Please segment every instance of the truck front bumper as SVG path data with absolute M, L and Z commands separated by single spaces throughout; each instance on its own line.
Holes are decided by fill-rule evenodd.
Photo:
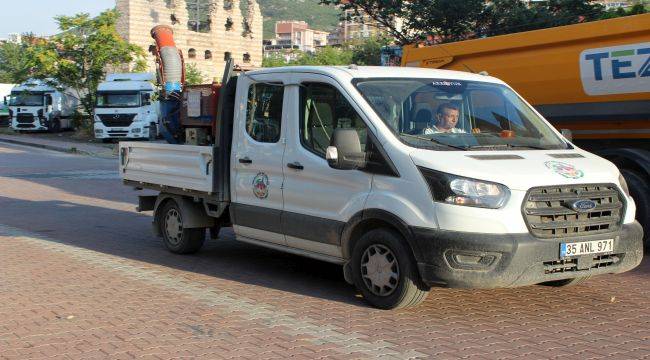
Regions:
M 639 265 L 643 256 L 643 230 L 638 222 L 622 225 L 619 231 L 605 234 L 556 239 L 538 239 L 529 234 L 491 234 L 456 232 L 421 228 L 411 228 L 415 244 L 415 254 L 422 280 L 429 286 L 440 285 L 458 288 L 491 288 L 524 286 L 550 281 L 610 273 L 619 273 L 627 271 Z M 560 244 L 565 243 L 598 240 L 614 239 L 614 251 L 610 253 L 585 255 L 577 257 L 560 258 Z
M 110 139 L 129 138 L 133 139 L 144 138 L 149 138 L 149 124 L 142 122 L 133 122 L 130 126 L 122 127 L 106 127 L 100 122 L 94 122 L 94 128 L 95 138 L 100 139 Z

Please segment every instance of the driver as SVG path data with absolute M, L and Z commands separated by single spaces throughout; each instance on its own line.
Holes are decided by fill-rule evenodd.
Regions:
M 459 107 L 452 103 L 444 103 L 439 105 L 435 118 L 437 124 L 429 126 L 423 129 L 423 134 L 450 133 L 466 133 L 462 129 L 456 128 L 458 122 L 459 116 Z

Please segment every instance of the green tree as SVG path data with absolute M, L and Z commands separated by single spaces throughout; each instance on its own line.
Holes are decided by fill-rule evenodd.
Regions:
M 381 65 L 381 48 L 389 44 L 391 40 L 385 37 L 380 37 L 371 37 L 362 41 L 350 45 L 353 54 L 351 62 L 358 65 L 363 65 L 372 66 Z
M 185 63 L 185 83 L 188 85 L 196 85 L 205 83 L 205 77 L 203 73 L 199 70 L 195 63 Z
M 35 50 L 39 69 L 38 73 L 39 77 L 53 78 L 58 84 L 74 91 L 79 98 L 82 106 L 86 113 L 91 114 L 94 106 L 97 86 L 103 79 L 108 68 L 122 68 L 131 64 L 134 71 L 141 71 L 145 70 L 144 52 L 140 47 L 130 44 L 121 38 L 117 32 L 115 25 L 120 15 L 114 10 L 107 10 L 93 19 L 87 14 L 83 13 L 72 16 L 59 16 L 55 17 L 61 33 L 52 37 L 42 49 Z
M 288 65 L 288 64 L 285 58 L 280 54 L 275 53 L 264 57 L 262 63 L 262 67 L 279 67 Z
M 547 0 L 527 5 L 518 0 L 462 0 L 356 0 L 352 1 L 340 0 L 318 0 L 323 4 L 339 5 L 344 10 L 352 10 L 355 19 L 363 19 L 359 14 L 364 13 L 383 27 L 401 45 L 409 44 L 425 39 L 431 42 L 450 42 L 473 38 L 558 26 L 599 19 L 604 12 L 603 7 L 590 0 Z M 400 28 L 396 25 L 395 18 L 400 18 L 404 21 Z
M 32 77 L 41 77 L 47 69 L 42 69 L 45 59 L 47 59 L 47 49 L 44 40 L 40 40 L 34 37 L 30 34 L 23 34 L 21 43 L 5 43 L 0 45 L 0 82 L 7 83 L 21 83 Z

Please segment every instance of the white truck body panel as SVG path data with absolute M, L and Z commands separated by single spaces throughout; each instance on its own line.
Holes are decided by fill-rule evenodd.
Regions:
M 208 193 L 213 191 L 212 169 L 213 171 L 212 147 L 134 142 L 120 142 L 120 153 L 125 159 L 120 166 L 120 172 L 124 180 L 139 182 Z

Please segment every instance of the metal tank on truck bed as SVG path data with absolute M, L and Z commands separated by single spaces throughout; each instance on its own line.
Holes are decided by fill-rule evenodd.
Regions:
M 403 48 L 402 66 L 446 69 L 475 72 L 484 72 L 504 80 L 514 88 L 557 128 L 571 130 L 563 132 L 577 145 L 615 163 L 625 177 L 638 208 L 637 217 L 646 230 L 647 235 L 650 231 L 650 13 L 606 20 L 430 46 L 409 45 Z M 484 107 L 482 111 L 500 113 L 504 109 Z

